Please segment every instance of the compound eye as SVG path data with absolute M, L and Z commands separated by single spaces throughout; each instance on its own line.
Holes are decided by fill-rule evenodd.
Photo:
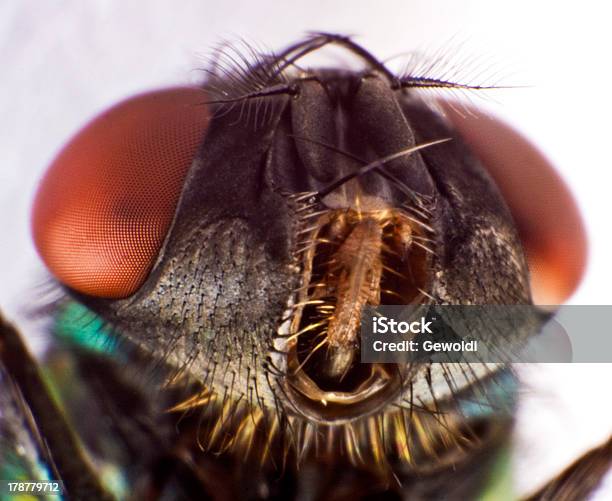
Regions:
M 41 182 L 34 200 L 32 219 L 33 238 L 38 252 L 52 274 L 62 283 L 80 293 L 101 298 L 124 298 L 136 292 L 148 275 L 157 258 L 172 221 L 188 170 L 204 137 L 209 120 L 204 91 L 192 88 L 172 88 L 147 93 L 123 101 L 97 117 L 80 131 L 63 149 L 52 163 Z

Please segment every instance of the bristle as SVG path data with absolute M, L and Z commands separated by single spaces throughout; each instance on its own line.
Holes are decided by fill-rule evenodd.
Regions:
M 209 390 L 205 390 L 192 396 L 173 406 L 166 411 L 169 412 L 178 412 L 204 406 L 217 396 Z

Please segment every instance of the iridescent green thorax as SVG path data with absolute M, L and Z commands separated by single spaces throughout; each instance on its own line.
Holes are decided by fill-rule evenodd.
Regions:
M 117 353 L 118 339 L 111 329 L 100 317 L 83 305 L 74 301 L 66 301 L 58 310 L 54 319 L 53 330 L 54 334 L 60 339 L 71 344 L 102 354 L 112 355 Z

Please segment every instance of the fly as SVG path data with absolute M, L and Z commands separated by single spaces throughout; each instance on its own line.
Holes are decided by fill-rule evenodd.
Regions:
M 32 213 L 35 246 L 64 294 L 52 307 L 54 343 L 41 367 L 28 353 L 17 330 L 5 321 L 0 326 L 2 381 L 0 479 L 16 472 L 23 478 L 60 480 L 68 499 L 337 499 L 341 498 L 427 499 L 473 499 L 484 492 L 508 445 L 519 383 L 509 364 L 360 363 L 360 319 L 366 308 L 384 305 L 495 304 L 532 304 L 525 258 L 509 209 L 489 175 L 454 128 L 421 95 L 421 89 L 471 87 L 421 75 L 393 75 L 382 62 L 348 37 L 320 32 L 274 55 L 221 50 L 200 89 L 175 88 L 141 95 L 119 104 L 87 125 L 58 155 L 40 184 Z M 360 70 L 304 68 L 303 57 L 330 46 L 340 46 L 364 66 Z M 565 477 L 609 463 L 609 443 L 572 465 Z M 548 485 L 539 498 L 570 489 L 563 476 Z M 594 484 L 577 481 L 570 492 L 588 493 Z M 518 341 L 538 332 L 518 329 L 509 335 Z

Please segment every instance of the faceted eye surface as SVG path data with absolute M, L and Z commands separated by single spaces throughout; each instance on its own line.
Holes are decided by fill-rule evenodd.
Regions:
M 203 139 L 209 120 L 209 116 L 203 91 L 191 88 L 172 88 L 139 95 L 118 104 L 100 115 L 87 125 L 65 146 L 54 160 L 40 183 L 34 202 L 32 216 L 32 233 L 37 250 L 50 271 L 61 283 L 83 294 L 105 298 L 122 298 L 133 294 L 143 283 L 155 262 L 172 221 L 188 170 Z

